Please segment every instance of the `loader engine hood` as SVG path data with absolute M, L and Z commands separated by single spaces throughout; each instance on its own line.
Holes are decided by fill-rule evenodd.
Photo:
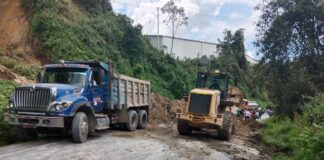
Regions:
M 189 99 L 187 107 L 188 112 L 195 114 L 206 115 L 207 115 L 211 112 L 210 111 L 211 106 L 215 106 L 211 104 L 216 101 L 219 101 L 220 93 L 221 92 L 217 90 L 203 89 L 195 89 L 190 92 L 190 94 Z

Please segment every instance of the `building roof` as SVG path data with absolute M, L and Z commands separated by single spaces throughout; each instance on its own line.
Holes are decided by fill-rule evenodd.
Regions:
M 187 41 L 196 42 L 209 44 L 216 45 L 218 44 L 210 42 L 205 41 L 195 40 L 183 38 L 177 37 L 173 37 L 176 39 Z M 161 35 L 158 36 L 160 37 L 173 38 L 171 36 Z M 157 35 L 147 35 L 145 36 L 153 37 L 157 37 Z

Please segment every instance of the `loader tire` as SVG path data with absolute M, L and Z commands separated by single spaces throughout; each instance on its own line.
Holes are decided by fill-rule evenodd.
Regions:
M 190 135 L 192 133 L 192 129 L 188 124 L 186 121 L 182 120 L 178 120 L 177 123 L 177 129 L 180 135 Z
M 147 114 L 146 110 L 140 110 L 138 113 L 138 124 L 137 128 L 139 129 L 143 129 L 146 128 L 147 122 Z
M 89 133 L 88 119 L 85 113 L 81 112 L 77 112 L 74 117 L 72 123 L 72 137 L 74 142 L 77 143 L 82 143 L 86 141 Z
M 233 117 L 232 113 L 228 112 L 224 112 L 223 115 L 223 122 L 222 126 L 218 131 L 218 138 L 224 140 L 229 140 L 231 136 L 233 127 Z
M 26 141 L 33 140 L 37 139 L 38 135 L 37 130 L 35 129 L 23 128 L 23 126 L 18 126 L 17 131 L 18 131 L 17 135 L 18 133 L 18 139 L 21 141 Z
M 126 129 L 129 131 L 135 131 L 138 125 L 138 116 L 137 112 L 133 110 L 129 110 L 128 113 L 128 122 L 126 124 Z

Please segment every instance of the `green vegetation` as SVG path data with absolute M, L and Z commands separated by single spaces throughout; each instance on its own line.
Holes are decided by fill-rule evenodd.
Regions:
M 22 64 L 20 63 L 16 60 L 15 59 L 4 56 L 2 56 L 0 60 L 0 64 L 6 67 L 13 72 L 22 76 L 24 76 L 28 78 L 29 79 L 35 79 L 36 74 L 38 69 L 37 65 L 32 65 L 28 67 L 26 67 L 26 64 Z
M 276 105 L 277 113 L 292 118 L 294 117 L 295 112 L 301 113 L 303 105 L 306 101 L 305 97 L 312 96 L 319 92 L 324 92 L 324 54 L 324 45 L 320 42 L 324 33 L 324 5 L 322 1 L 316 0 L 312 1 L 306 0 L 272 0 L 259 7 L 263 14 L 257 25 L 258 29 L 258 37 L 256 44 L 263 56 L 262 61 L 262 65 L 259 70 L 260 74 L 259 77 L 262 81 L 271 98 Z
M 51 60 L 65 59 L 66 60 L 86 60 L 109 61 L 113 63 L 115 69 L 120 73 L 145 79 L 150 80 L 153 85 L 152 91 L 171 98 L 181 98 L 193 85 L 196 77 L 197 67 L 187 63 L 186 61 L 178 61 L 168 55 L 159 52 L 150 45 L 148 40 L 141 33 L 142 27 L 138 25 L 133 27 L 132 20 L 124 15 L 117 15 L 111 11 L 111 4 L 107 1 L 96 1 L 74 0 L 76 1 L 64 0 L 49 1 L 43 0 L 23 0 L 23 4 L 27 11 L 31 13 L 31 25 L 32 35 L 38 39 L 42 49 L 42 53 L 46 54 Z
M 312 1 L 304 0 L 271 0 L 258 7 L 263 13 L 257 25 L 258 29 L 258 37 L 256 44 L 260 51 L 263 55 L 262 62 L 256 73 L 257 77 L 262 83 L 257 84 L 264 87 L 274 104 L 276 117 L 269 120 L 266 124 L 264 132 L 264 141 L 272 147 L 276 159 L 303 159 L 307 160 L 320 159 L 324 159 L 324 116 L 323 112 L 324 108 L 324 62 L 324 47 L 323 42 L 324 29 L 324 2 L 317 0 Z
M 305 112 L 302 116 L 296 116 L 294 120 L 286 118 L 280 118 L 278 117 L 272 118 L 265 123 L 264 137 L 264 141 L 272 146 L 272 150 L 275 154 L 275 159 L 294 159 L 315 160 L 319 160 L 324 158 L 324 112 L 323 114 L 324 106 L 324 94 L 320 94 L 310 99 L 310 101 L 306 103 L 304 107 L 308 109 Z
M 2 145 L 8 143 L 12 143 L 16 141 L 16 129 L 10 125 L 6 123 L 4 123 L 4 119 L 3 115 L 7 110 L 8 101 L 8 97 L 12 94 L 14 89 L 17 84 L 16 84 L 12 82 L 0 80 L 0 145 Z

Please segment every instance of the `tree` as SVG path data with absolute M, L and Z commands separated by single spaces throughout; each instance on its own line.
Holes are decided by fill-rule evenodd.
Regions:
M 186 15 L 183 7 L 177 7 L 174 0 L 171 0 L 165 4 L 161 9 L 163 14 L 167 14 L 168 15 L 168 19 L 165 19 L 163 22 L 167 25 L 171 25 L 172 35 L 172 39 L 170 51 L 170 55 L 171 53 L 172 55 L 174 38 L 176 34 L 179 27 L 183 25 L 187 26 L 188 24 L 188 19 L 189 19 Z
M 227 72 L 231 73 L 236 81 L 243 81 L 244 77 L 244 72 L 246 71 L 247 67 L 245 55 L 244 36 L 244 31 L 243 29 L 239 29 L 233 34 L 231 31 L 227 30 L 224 31 L 224 36 L 223 40 L 218 40 L 220 44 L 217 44 L 217 48 L 220 54 L 219 57 L 219 64 L 221 68 Z
M 323 59 L 324 46 L 321 42 L 321 38 L 324 34 L 324 4 L 322 0 L 268 0 L 257 8 L 262 11 L 261 17 L 257 24 L 257 39 L 255 43 L 263 57 L 262 62 L 266 68 L 266 76 L 270 82 L 268 88 L 274 99 L 277 103 L 277 109 L 278 113 L 293 115 L 293 112 L 299 111 L 298 106 L 304 102 L 304 96 L 313 96 L 316 91 L 321 91 L 320 86 L 324 86 L 323 83 L 324 79 L 323 74 L 324 66 Z

